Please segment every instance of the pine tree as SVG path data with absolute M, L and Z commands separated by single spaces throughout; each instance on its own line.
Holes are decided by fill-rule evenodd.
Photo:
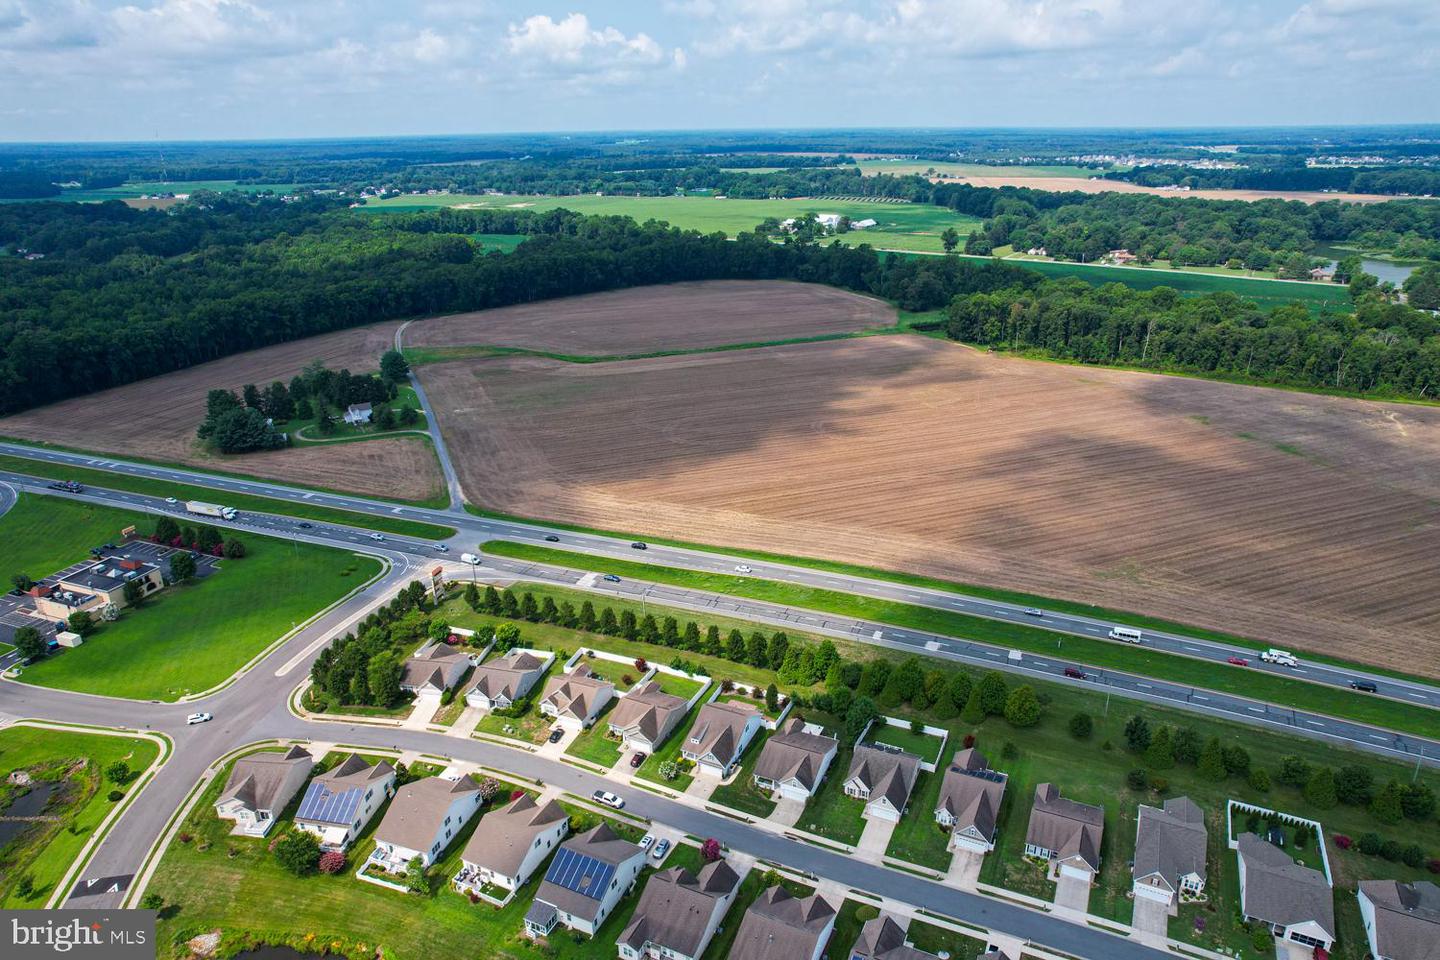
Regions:
M 1382 823 L 1391 825 L 1399 823 L 1404 815 L 1403 803 L 1404 797 L 1404 787 L 1397 781 L 1392 779 L 1376 795 L 1370 806 L 1371 814 Z
M 1154 734 L 1145 754 L 1146 767 L 1152 771 L 1167 770 L 1174 766 L 1174 760 L 1171 731 L 1169 727 L 1161 726 Z
M 733 662 L 744 663 L 746 655 L 746 644 L 742 633 L 737 629 L 732 629 L 728 636 L 726 657 Z
M 480 599 L 480 595 L 477 587 L 473 582 L 466 585 L 463 594 L 464 602 L 473 610 L 478 610 Z
M 1033 689 L 1028 685 L 1021 685 L 1013 690 L 1007 697 L 1004 713 L 1006 720 L 1013 726 L 1021 728 L 1033 726 L 1038 723 L 1041 716 L 1041 706 Z
M 619 619 L 618 630 L 619 635 L 628 640 L 635 640 L 638 635 L 638 630 L 637 619 L 633 611 L 627 609 L 622 612 Z
M 693 621 L 688 621 L 685 628 L 682 646 L 687 650 L 692 651 L 699 651 L 701 644 L 701 637 L 698 625 Z
M 1008 686 L 1003 675 L 996 671 L 989 671 L 981 677 L 977 690 L 980 696 L 982 706 L 987 716 L 998 716 L 1004 713 L 1006 701 L 1008 697 Z
M 1313 806 L 1321 810 L 1328 810 L 1334 807 L 1338 801 L 1334 774 L 1330 767 L 1320 767 L 1315 769 L 1305 786 L 1303 792 L 1305 799 Z
M 526 591 L 521 598 L 520 607 L 520 618 L 534 623 L 538 619 L 539 611 L 539 606 L 532 592 Z
M 713 656 L 723 656 L 724 652 L 724 648 L 721 639 L 719 626 L 713 624 L 708 627 L 704 644 L 703 649 L 706 654 Z
M 1198 771 L 1203 778 L 1214 782 L 1219 782 L 1226 779 L 1227 773 L 1224 763 L 1222 746 L 1218 737 L 1212 736 L 1205 743 L 1201 751 L 1197 766 Z
M 582 604 L 577 622 L 578 629 L 588 632 L 595 632 L 597 623 L 595 610 L 592 601 L 587 599 Z
M 972 726 L 980 724 L 986 717 L 979 685 L 976 685 L 972 690 L 960 715 L 960 719 L 964 723 Z
M 538 615 L 539 620 L 546 623 L 554 624 L 559 621 L 559 610 L 553 598 L 547 596 L 541 605 Z
M 499 593 L 493 585 L 487 584 L 484 591 L 483 602 L 482 600 L 484 610 L 491 615 L 499 615 L 502 611 L 502 602 Z
M 606 605 L 600 613 L 598 632 L 606 636 L 615 635 L 619 629 L 619 624 L 615 615 L 614 610 L 610 607 Z
M 1148 723 L 1143 716 L 1136 714 L 1127 721 L 1123 733 L 1127 748 L 1134 753 L 1143 753 L 1150 745 L 1152 734 Z

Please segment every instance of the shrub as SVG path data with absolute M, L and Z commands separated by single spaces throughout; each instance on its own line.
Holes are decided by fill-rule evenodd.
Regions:
M 1271 778 L 1268 772 L 1262 768 L 1253 768 L 1249 774 L 1248 781 L 1251 788 L 1261 793 L 1269 792 L 1271 786 Z
M 713 838 L 708 838 L 702 844 L 700 850 L 702 858 L 705 862 L 713 862 L 721 859 L 722 853 L 721 845 L 717 839 Z
M 338 851 L 326 851 L 320 857 L 318 863 L 319 872 L 323 874 L 335 874 L 344 870 L 347 864 L 347 859 L 345 853 Z
M 525 795 L 524 790 L 517 788 L 510 793 L 508 801 L 513 802 L 519 799 Z
M 1127 749 L 1134 753 L 1142 753 L 1149 747 L 1151 739 L 1151 731 L 1148 723 L 1143 716 L 1136 714 L 1129 719 L 1124 728 L 1124 736 Z
M 29 874 L 22 875 L 16 885 L 15 891 L 16 895 L 23 899 L 27 900 L 34 894 L 34 880 L 33 875 Z
M 1023 728 L 1034 726 L 1039 722 L 1041 715 L 1041 706 L 1032 687 L 1022 684 L 1009 693 L 1005 701 L 1004 712 L 1005 719 L 1014 727 Z
M 973 748 L 976 742 L 976 736 L 972 733 L 970 734 L 965 734 L 962 740 L 963 748 L 968 749 Z
M 634 660 L 633 667 L 642 675 L 649 671 L 648 661 L 643 657 L 639 657 Z
M 1081 712 L 1073 715 L 1069 721 L 1068 728 L 1072 737 L 1081 740 L 1088 740 L 1093 734 L 1093 720 L 1089 714 Z
M 188 844 L 193 840 L 193 834 L 183 831 L 178 834 L 177 838 L 180 842 Z
M 1433 858 L 1427 861 L 1426 866 L 1427 869 L 1430 873 L 1440 875 L 1440 858 Z
M 116 789 L 112 789 L 107 795 L 108 800 L 112 802 L 116 802 L 123 798 L 124 794 L 121 790 Z
M 1157 776 L 1150 776 L 1148 782 L 1149 788 L 1157 794 L 1164 794 L 1168 789 L 1168 779 Z
M 1401 861 L 1412 868 L 1418 868 L 1424 863 L 1426 858 L 1424 849 L 1417 844 L 1412 843 L 1404 847 L 1401 852 L 1400 857 Z
M 1353 844 L 1353 840 L 1350 836 L 1342 834 L 1333 834 L 1332 839 L 1336 847 L 1342 850 L 1349 850 Z
M 106 778 L 118 785 L 122 785 L 128 781 L 130 777 L 130 770 L 127 763 L 123 761 L 116 761 L 106 766 L 105 771 Z
M 1127 774 L 1127 784 L 1132 790 L 1141 791 L 1146 789 L 1148 785 L 1148 774 L 1146 770 L 1142 768 L 1137 768 L 1130 770 Z
M 1398 841 L 1391 839 L 1387 839 L 1382 843 L 1378 854 L 1385 860 L 1393 862 L 1399 860 L 1402 854 L 1402 847 Z
M 661 763 L 658 770 L 659 775 L 666 781 L 672 781 L 678 778 L 679 772 L 677 764 L 672 760 L 668 760 Z
M 418 856 L 411 859 L 407 865 L 405 879 L 405 885 L 410 892 L 425 893 L 429 891 L 429 883 L 425 868 Z
M 1017 746 L 1011 741 L 1007 741 L 1002 745 L 1001 755 L 1004 760 L 1017 760 L 1020 754 Z
M 621 681 L 622 686 L 629 688 L 634 683 L 634 679 L 631 674 L 627 673 L 622 674 Z
M 144 895 L 140 902 L 140 908 L 148 910 L 160 910 L 164 905 L 164 899 L 157 893 L 151 892 Z
M 316 870 L 320 856 L 319 843 L 315 836 L 305 831 L 293 830 L 277 840 L 273 847 L 276 859 L 284 869 L 298 876 L 303 876 Z
M 1374 798 L 1370 806 L 1370 812 L 1375 819 L 1385 824 L 1398 824 L 1404 816 L 1403 805 L 1404 789 L 1398 781 L 1392 779 Z
M 1269 929 L 1263 926 L 1256 926 L 1251 935 L 1252 946 L 1257 951 L 1267 955 L 1274 951 L 1274 938 Z
M 1303 792 L 1305 799 L 1313 806 L 1321 810 L 1329 810 L 1337 804 L 1336 786 L 1333 771 L 1328 767 L 1320 767 L 1315 770 L 1305 785 Z

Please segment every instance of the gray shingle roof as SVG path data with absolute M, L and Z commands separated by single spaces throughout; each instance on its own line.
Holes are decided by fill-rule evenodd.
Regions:
M 1007 784 L 1007 775 L 989 770 L 987 758 L 978 750 L 970 748 L 957 752 L 944 774 L 936 812 L 944 811 L 954 818 L 953 830 L 975 829 L 988 840 L 994 836 L 996 818 Z
M 398 789 L 375 834 L 377 840 L 415 851 L 428 851 L 439 833 L 445 816 L 456 796 L 467 793 L 479 793 L 479 787 L 468 775 L 454 781 L 433 777 L 417 780 Z
M 217 800 L 217 805 L 239 799 L 250 810 L 274 810 L 288 802 L 289 797 L 279 797 L 279 791 L 295 766 L 304 765 L 307 770 L 314 764 L 311 755 L 299 746 L 293 746 L 284 753 L 268 751 L 240 758 L 235 763 L 223 791 Z
M 732 893 L 740 882 L 739 876 L 722 860 L 705 865 L 696 876 L 680 866 L 654 874 L 647 883 L 631 922 L 621 934 L 617 943 L 630 945 L 639 951 L 648 942 L 668 948 L 685 956 L 697 956 L 701 950 L 703 937 L 720 900 Z
M 559 847 L 615 867 L 638 855 L 643 857 L 644 853 L 637 845 L 619 838 L 607 824 L 602 823 L 591 830 L 572 838 Z M 593 920 L 598 912 L 606 890 L 593 890 L 594 896 L 558 884 L 546 879 L 540 885 L 535 896 L 535 904 L 546 903 L 567 914 Z
M 1245 876 L 1242 911 L 1247 916 L 1287 926 L 1313 920 L 1333 938 L 1335 931 L 1332 891 L 1323 874 L 1295 863 L 1287 853 L 1252 833 L 1241 833 L 1237 841 L 1237 854 L 1245 863 Z
M 735 759 L 739 748 L 742 731 L 751 718 L 758 715 L 758 709 L 751 704 L 734 701 L 718 701 L 702 705 L 684 746 L 684 752 L 700 757 L 711 755 L 721 764 L 727 766 Z
M 1094 871 L 1099 871 L 1101 842 L 1104 828 L 1103 807 L 1062 798 L 1057 787 L 1049 782 L 1037 785 L 1026 837 L 1027 844 L 1052 851 L 1058 859 L 1080 858 Z
M 1203 880 L 1206 876 L 1207 835 L 1203 813 L 1188 797 L 1177 797 L 1166 801 L 1162 808 L 1140 805 L 1137 823 L 1137 835 L 1133 871 L 1134 878 L 1139 879 L 1155 874 L 1161 876 L 1173 891 L 1178 890 L 1181 877 L 1194 873 Z
M 838 739 L 804 732 L 804 722 L 796 717 L 790 720 L 765 742 L 754 768 L 754 775 L 777 783 L 794 778 L 809 790 L 813 790 L 820 770 L 826 756 L 838 748 Z
M 1359 889 L 1375 906 L 1375 939 L 1380 955 L 1391 960 L 1440 960 L 1440 887 L 1429 881 L 1406 883 L 1390 880 L 1366 880 L 1359 883 Z
M 445 675 L 446 668 L 452 667 L 457 660 L 466 659 L 466 655 L 447 645 L 436 642 L 426 646 L 406 660 L 402 669 L 401 686 L 421 687 L 428 682 L 442 689 L 446 686 Z
M 897 811 L 904 809 L 919 772 L 920 758 L 913 754 L 891 747 L 863 744 L 855 746 L 846 780 L 859 779 L 869 790 L 869 802 L 885 797 Z
M 512 651 L 504 657 L 481 665 L 474 670 L 468 689 L 475 690 L 492 700 L 502 697 L 512 701 L 517 698 L 517 692 L 526 681 L 527 676 L 543 668 L 544 661 L 527 652 Z
M 906 945 L 905 930 L 888 914 L 882 914 L 866 922 L 850 952 L 851 960 L 936 960 L 936 955 Z
M 727 960 L 799 960 L 813 955 L 822 935 L 833 920 L 836 911 L 816 893 L 799 900 L 778 885 L 768 889 L 747 909 Z
M 658 682 L 652 680 L 640 689 L 632 691 L 620 699 L 609 715 L 608 721 L 610 725 L 622 730 L 634 727 L 645 737 L 653 743 L 672 729 L 686 710 L 687 701 L 683 698 L 665 693 Z
M 490 869 L 505 876 L 515 876 L 538 835 L 554 827 L 557 822 L 568 818 L 563 809 L 553 800 L 540 804 L 526 793 L 502 809 L 492 811 L 484 816 L 465 847 L 462 858 L 465 862 Z
M 568 674 L 552 677 L 546 687 L 542 700 L 553 704 L 560 715 L 569 715 L 581 720 L 588 720 L 596 702 L 607 688 L 613 693 L 613 684 L 593 676 L 588 664 L 582 664 Z

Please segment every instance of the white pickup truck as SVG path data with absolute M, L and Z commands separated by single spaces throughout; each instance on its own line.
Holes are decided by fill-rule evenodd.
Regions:
M 1292 654 L 1286 651 L 1275 648 L 1271 648 L 1260 654 L 1260 659 L 1265 662 L 1288 667 L 1297 667 L 1299 663 L 1298 659 Z

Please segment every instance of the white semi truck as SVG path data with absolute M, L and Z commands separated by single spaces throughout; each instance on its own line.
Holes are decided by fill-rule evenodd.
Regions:
M 219 518 L 227 520 L 234 520 L 238 513 L 231 507 L 200 501 L 186 501 L 185 506 L 186 511 L 191 514 Z

